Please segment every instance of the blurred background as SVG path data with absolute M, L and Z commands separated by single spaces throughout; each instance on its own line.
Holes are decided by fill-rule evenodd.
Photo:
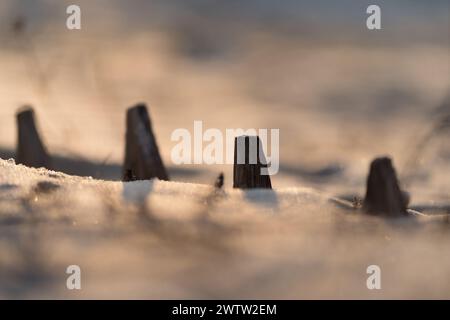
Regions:
M 450 39 L 449 4 L 447 0 L 427 2 L 417 0 L 375 1 L 381 8 L 381 30 L 371 31 L 366 28 L 366 9 L 373 1 L 348 0 L 334 1 L 205 0 L 153 1 L 86 0 L 72 1 L 38 0 L 0 0 L 0 158 L 13 157 L 16 139 L 15 112 L 21 105 L 30 104 L 35 108 L 41 132 L 51 154 L 59 159 L 60 170 L 73 174 L 90 175 L 96 178 L 119 180 L 124 151 L 125 109 L 139 102 L 147 102 L 163 158 L 174 180 L 204 183 L 211 182 L 219 171 L 226 171 L 226 186 L 231 186 L 231 166 L 176 166 L 170 162 L 170 152 L 175 143 L 170 141 L 171 132 L 179 127 L 193 130 L 193 120 L 202 120 L 205 128 L 280 128 L 280 173 L 271 179 L 274 187 L 306 185 L 337 194 L 362 194 L 370 160 L 377 155 L 391 155 L 404 184 L 413 194 L 413 201 L 444 201 L 450 198 L 450 141 L 449 137 Z M 70 4 L 80 5 L 82 14 L 82 30 L 68 30 L 66 8 Z

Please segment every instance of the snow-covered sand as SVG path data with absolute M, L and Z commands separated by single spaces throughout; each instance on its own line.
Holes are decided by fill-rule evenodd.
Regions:
M 338 207 L 327 195 L 309 188 L 289 188 L 271 191 L 244 191 L 228 189 L 217 193 L 208 185 L 156 181 L 113 182 L 77 177 L 43 169 L 32 169 L 1 159 L 0 169 L 0 298 L 289 298 L 450 298 L 450 239 L 450 222 L 443 218 L 382 219 Z M 82 291 L 66 290 L 66 267 L 75 264 L 82 269 Z M 382 290 L 369 291 L 366 286 L 366 267 L 376 264 L 382 269 Z

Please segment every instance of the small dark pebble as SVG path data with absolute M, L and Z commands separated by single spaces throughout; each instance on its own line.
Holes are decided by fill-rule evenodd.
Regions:
M 216 180 L 214 184 L 215 189 L 222 189 L 224 182 L 224 174 L 222 173 L 220 173 Z

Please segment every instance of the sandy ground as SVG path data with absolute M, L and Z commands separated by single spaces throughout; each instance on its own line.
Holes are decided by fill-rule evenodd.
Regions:
M 367 34 L 358 6 L 346 13 L 346 9 L 315 7 L 298 9 L 301 15 L 288 19 L 285 12 L 279 15 L 284 19 L 266 20 L 266 13 L 243 10 L 240 6 L 215 9 L 184 5 L 165 6 L 156 0 L 131 13 L 116 0 L 105 6 L 101 2 L 83 1 L 85 22 L 82 33 L 65 30 L 63 3 L 50 7 L 46 1 L 28 2 L 19 7 L 7 0 L 1 2 L 0 93 L 0 159 L 13 158 L 16 140 L 15 111 L 24 104 L 34 105 L 41 133 L 55 161 L 56 169 L 73 175 L 92 176 L 93 180 L 40 173 L 1 162 L 0 297 L 45 297 L 234 298 L 449 298 L 448 226 L 440 220 L 386 221 L 341 211 L 326 199 L 335 196 L 363 196 L 369 162 L 378 155 L 391 155 L 402 184 L 411 194 L 412 206 L 424 208 L 450 205 L 450 142 L 448 129 L 450 72 L 448 4 L 412 9 L 400 2 L 387 17 L 382 31 Z M 193 120 L 202 120 L 206 128 L 280 128 L 280 173 L 273 177 L 274 194 L 242 193 L 231 189 L 231 165 L 202 165 L 178 166 L 171 162 L 171 133 L 178 128 L 193 130 Z M 142 101 L 148 104 L 162 156 L 173 181 L 196 183 L 192 185 L 160 183 L 127 187 L 119 181 L 123 158 L 126 108 Z M 71 262 L 82 265 L 86 278 L 79 294 L 65 290 L 65 266 Z M 203 202 L 208 186 L 222 170 L 225 174 L 226 196 L 211 208 Z M 383 290 L 374 292 L 365 288 L 366 266 L 379 263 L 383 271 Z M 34 186 L 40 180 L 53 180 L 62 187 L 51 194 L 35 195 Z M 13 21 L 21 15 L 26 28 L 13 31 Z M 333 11 L 344 18 L 321 23 Z M 130 192 L 145 193 L 128 205 Z M 163 216 L 163 223 L 153 216 Z
M 308 188 L 289 188 L 272 191 L 250 191 L 228 190 L 215 194 L 212 187 L 184 183 L 149 181 L 122 183 L 73 177 L 51 171 L 31 169 L 0 160 L 1 202 L 0 221 L 1 273 L 0 297 L 6 298 L 296 298 L 450 298 L 450 258 L 445 253 L 450 249 L 448 216 L 412 217 L 386 220 L 336 206 L 327 195 Z M 67 265 L 80 265 L 82 272 L 82 291 L 70 291 L 65 288 Z M 382 269 L 382 290 L 371 291 L 366 288 L 366 267 L 376 264 Z

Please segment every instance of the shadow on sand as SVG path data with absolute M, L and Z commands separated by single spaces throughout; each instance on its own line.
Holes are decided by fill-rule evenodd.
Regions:
M 104 163 L 91 161 L 83 159 L 74 158 L 56 155 L 52 155 L 53 170 L 72 175 L 87 177 L 92 177 L 98 179 L 117 181 L 121 181 L 121 172 L 122 168 L 121 164 L 113 163 Z M 176 167 L 168 167 L 169 174 L 175 177 L 188 178 L 192 178 L 201 174 L 200 170 L 180 168 Z M 0 158 L 5 159 L 15 158 L 15 151 L 10 149 L 0 148 Z

